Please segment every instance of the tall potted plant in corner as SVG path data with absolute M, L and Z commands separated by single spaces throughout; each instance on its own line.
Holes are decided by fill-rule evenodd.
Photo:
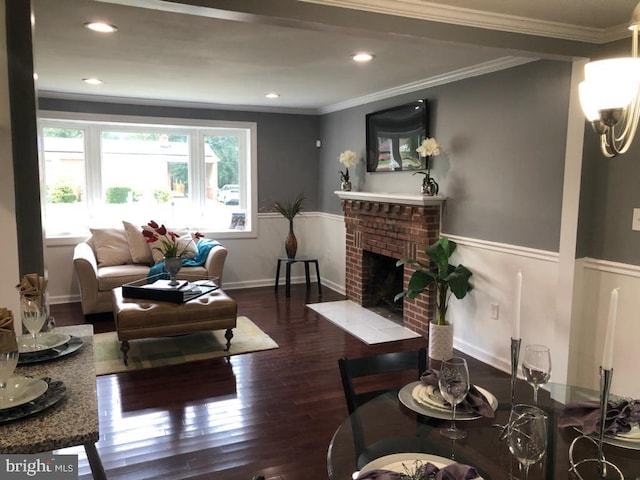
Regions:
M 404 258 L 397 261 L 398 266 L 408 264 L 417 267 L 410 279 L 406 290 L 396 295 L 396 301 L 404 296 L 413 299 L 434 285 L 436 295 L 436 316 L 429 326 L 429 357 L 438 361 L 453 357 L 453 326 L 448 322 L 446 317 L 451 293 L 460 300 L 473 288 L 469 280 L 473 273 L 463 265 L 454 266 L 449 263 L 450 258 L 457 248 L 457 243 L 443 236 L 433 244 L 426 247 L 424 251 L 430 261 L 428 264 L 415 259 Z
M 285 249 L 287 256 L 287 258 L 294 259 L 297 252 L 297 241 L 293 229 L 293 220 L 303 209 L 302 205 L 304 200 L 304 197 L 300 192 L 293 202 L 282 203 L 278 201 L 274 202 L 272 206 L 272 210 L 284 216 L 289 222 L 289 231 L 285 241 Z

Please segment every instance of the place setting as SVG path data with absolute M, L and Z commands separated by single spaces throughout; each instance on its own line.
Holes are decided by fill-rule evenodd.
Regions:
M 3 307 L 0 311 L 0 425 L 35 414 L 57 403 L 65 396 L 66 388 L 62 382 L 53 380 L 49 378 L 36 378 L 20 375 L 14 375 L 14 371 L 18 363 L 19 355 L 19 349 L 14 327 L 14 319 L 11 311 Z
M 498 400 L 491 392 L 479 386 L 470 383 L 467 363 L 465 359 L 457 357 L 442 362 L 441 370 L 428 370 L 422 375 L 420 381 L 413 382 L 401 388 L 397 396 L 404 406 L 417 413 L 437 419 L 467 421 L 487 417 L 492 418 L 498 407 Z M 454 428 L 449 427 L 449 435 L 457 435 Z
M 46 279 L 36 274 L 29 274 L 24 276 L 22 280 L 16 287 L 20 294 L 20 303 L 22 323 L 29 333 L 25 335 L 20 335 L 17 339 L 19 355 L 18 364 L 22 365 L 53 360 L 72 353 L 81 348 L 83 343 L 80 338 L 57 332 L 55 330 L 43 331 L 48 323 L 49 315 L 46 297 Z

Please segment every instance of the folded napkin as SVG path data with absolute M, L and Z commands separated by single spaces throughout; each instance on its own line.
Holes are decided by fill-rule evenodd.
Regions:
M 470 385 L 469 391 L 466 397 L 457 407 L 457 411 L 463 413 L 476 414 L 485 417 L 493 418 L 495 413 L 488 400 L 474 385 Z M 429 369 L 422 374 L 421 379 L 423 384 L 439 388 L 439 371 L 434 369 Z
M 45 294 L 47 285 L 47 281 L 43 276 L 39 276 L 37 273 L 25 274 L 20 282 L 16 287 L 21 296 L 27 297 L 38 300 L 40 305 L 43 306 L 43 298 Z
M 470 480 L 475 479 L 479 476 L 476 470 L 472 466 L 455 463 L 440 469 L 431 463 L 427 462 L 418 466 L 412 478 L 416 480 Z M 357 480 L 401 480 L 408 477 L 406 473 L 400 473 L 387 470 L 372 470 L 358 477 Z
M 12 311 L 0 306 L 0 353 L 12 352 L 18 349 L 15 331 L 14 330 L 14 320 Z
M 579 427 L 583 434 L 587 435 L 599 431 L 601 412 L 599 401 L 576 401 L 566 405 L 560 415 L 558 422 L 558 427 Z M 605 424 L 605 432 L 612 434 L 625 433 L 629 432 L 634 424 L 640 422 L 640 400 L 636 400 L 622 399 L 608 402 Z

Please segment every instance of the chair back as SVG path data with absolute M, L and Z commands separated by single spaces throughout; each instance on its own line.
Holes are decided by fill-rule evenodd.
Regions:
M 356 378 L 411 370 L 415 370 L 417 380 L 427 367 L 427 356 L 425 347 L 418 350 L 388 353 L 356 358 L 349 358 L 343 357 L 338 360 L 339 368 L 349 415 L 353 413 L 357 407 L 369 400 L 389 390 L 390 388 L 362 391 L 357 392 L 353 380 Z

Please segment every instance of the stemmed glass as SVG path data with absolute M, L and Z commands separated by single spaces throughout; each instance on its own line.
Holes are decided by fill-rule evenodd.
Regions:
M 469 375 L 467 363 L 465 359 L 458 357 L 454 357 L 442 362 L 439 379 L 439 389 L 442 396 L 452 407 L 452 421 L 450 426 L 445 428 L 440 429 L 440 433 L 444 436 L 451 439 L 460 439 L 466 437 L 466 430 L 456 428 L 455 421 L 456 408 L 458 404 L 462 402 L 466 396 L 469 390 Z
M 551 357 L 549 347 L 542 345 L 527 345 L 525 348 L 525 353 L 522 365 L 523 374 L 526 380 L 534 389 L 534 404 L 537 404 L 537 396 L 539 387 L 545 384 L 550 380 L 551 372 Z
M 43 327 L 46 319 L 46 310 L 38 299 L 34 299 L 24 296 L 21 299 L 21 310 L 23 322 L 29 332 L 33 341 L 33 350 L 38 350 L 37 335 Z
M 547 445 L 547 433 L 546 416 L 544 412 L 537 407 L 528 405 L 519 404 L 512 407 L 508 426 L 508 443 L 511 454 L 515 456 L 519 463 L 524 480 L 528 478 L 529 467 L 541 460 L 545 454 Z
M 19 352 L 16 347 L 16 350 L 0 353 L 0 404 L 4 404 L 5 398 L 6 386 L 14 371 L 18 362 Z

